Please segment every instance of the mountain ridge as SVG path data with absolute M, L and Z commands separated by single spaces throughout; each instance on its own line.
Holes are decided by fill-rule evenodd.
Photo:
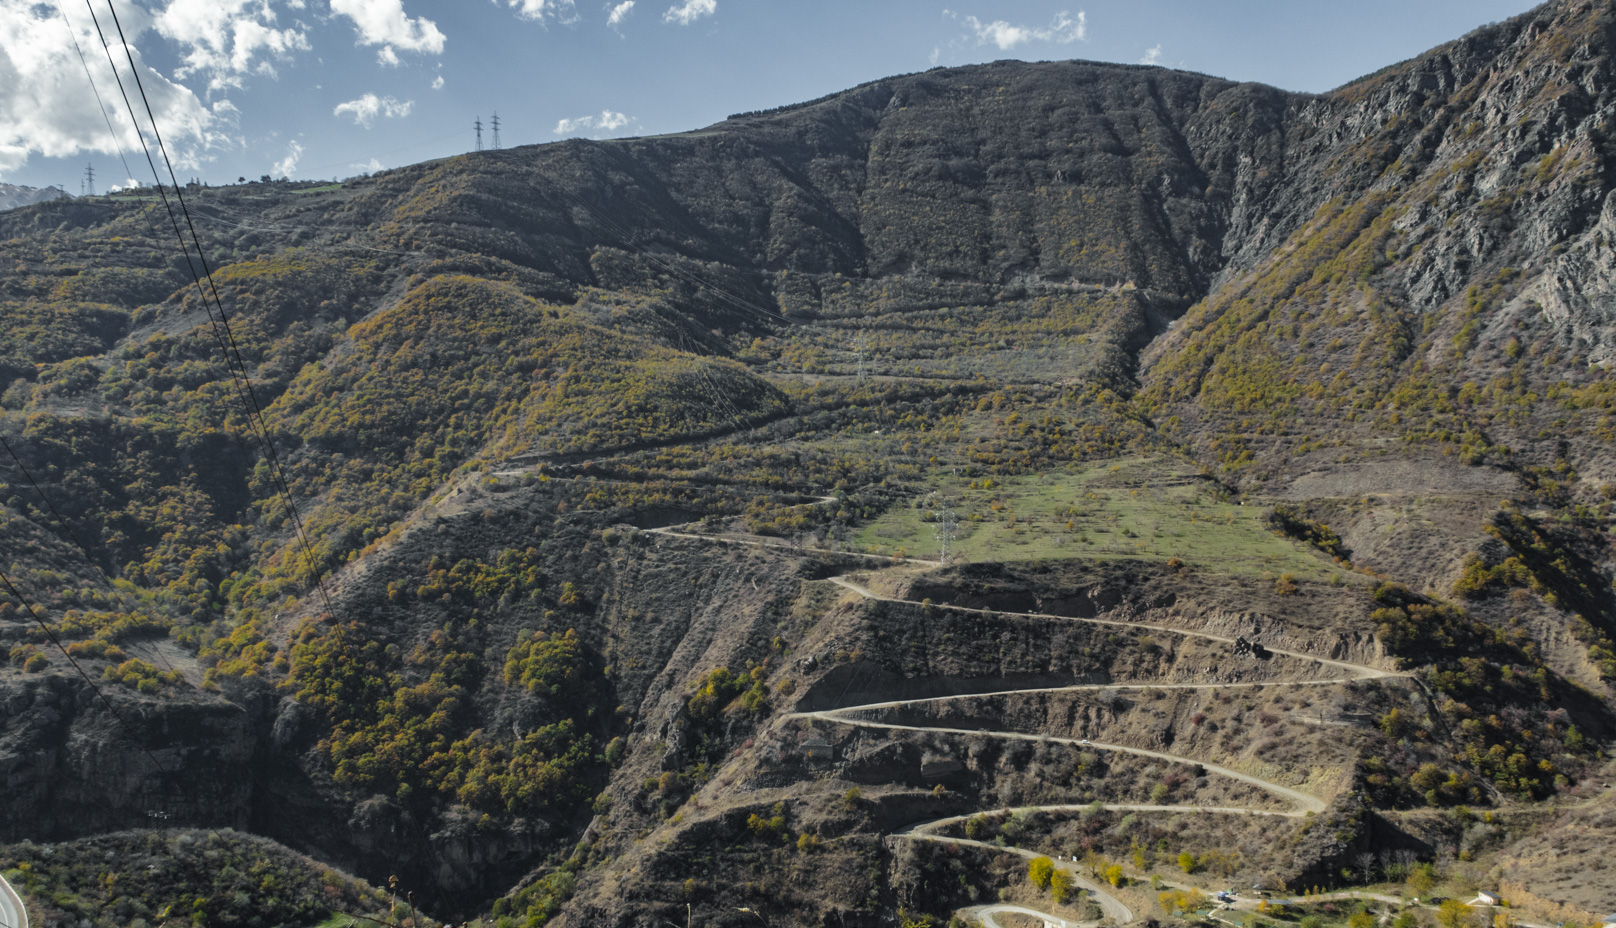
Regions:
M 39 188 L 0 183 L 0 211 L 15 209 L 55 199 L 68 198 L 69 194 L 54 186 Z

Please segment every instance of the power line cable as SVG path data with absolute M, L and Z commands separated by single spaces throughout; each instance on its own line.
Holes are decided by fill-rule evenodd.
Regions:
M 127 177 L 132 177 L 133 173 L 128 164 L 116 131 L 112 124 L 106 107 L 77 40 L 76 31 L 61 4 L 60 0 L 55 0 L 55 6 L 69 32 L 76 52 L 96 100 L 98 108 L 105 122 Z
M 104 32 L 90 0 L 86 0 L 86 5 L 96 30 L 126 108 L 131 116 L 132 123 L 151 171 L 160 197 L 170 220 L 171 226 L 179 242 L 189 270 L 209 319 L 210 329 L 225 358 L 227 371 L 231 374 L 236 391 L 247 416 L 249 428 L 253 428 L 250 383 L 245 376 L 245 369 L 238 373 L 230 364 L 230 357 L 224 334 L 221 330 L 221 321 L 228 326 L 228 319 L 224 317 L 222 303 L 219 304 L 221 320 L 214 318 L 213 307 L 208 304 L 208 293 L 202 287 L 201 280 L 175 216 L 163 184 L 161 175 L 158 171 L 139 125 L 136 113 L 113 58 Z M 291 511 L 303 542 L 310 572 L 314 573 L 314 565 L 306 537 L 302 532 L 301 519 L 297 517 L 296 508 L 284 479 L 280 479 L 277 472 L 279 488 Z M 274 458 L 274 448 L 267 438 L 267 432 L 261 420 L 257 425 L 259 434 L 255 433 L 267 449 L 270 457 Z M 131 71 L 144 98 L 143 84 L 139 81 L 139 75 L 126 42 L 125 45 L 126 56 L 129 60 Z M 177 198 L 181 197 L 178 182 L 164 149 L 164 158 L 169 167 L 169 174 Z M 145 101 L 148 117 L 152 119 L 153 133 L 157 135 L 156 124 L 148 101 Z M 199 260 L 202 256 L 199 241 L 196 241 Z M 116 22 L 116 14 L 108 0 L 108 8 L 112 11 Z M 319 583 L 321 592 L 325 594 L 323 583 Z M 325 599 L 329 609 L 329 596 L 325 595 Z M 120 23 L 119 28 L 121 40 L 123 36 Z M 209 282 L 213 282 L 210 271 Z M 216 287 L 213 295 L 217 297 Z M 116 133 L 113 139 L 116 145 Z M 193 228 L 193 241 L 195 237 Z M 161 140 L 158 135 L 159 145 Z
M 298 539 L 302 546 L 308 570 L 329 614 L 335 616 L 335 610 L 323 578 L 318 569 L 313 547 L 285 475 L 285 471 L 268 431 L 262 409 L 247 373 L 247 368 L 185 201 L 137 66 L 112 0 L 106 0 L 154 137 L 164 161 L 202 270 L 199 276 L 190 262 L 190 253 L 165 193 L 163 200 L 206 307 L 209 294 L 218 313 L 215 336 L 220 342 L 227 366 L 236 380 L 249 428 L 254 428 L 270 465 L 271 476 L 287 506 Z M 120 77 L 119 84 L 125 103 L 136 123 L 136 128 L 161 193 L 161 179 L 139 127 L 137 116 Z M 86 0 L 98 33 L 110 59 L 110 49 L 90 0 Z M 202 287 L 203 275 L 209 284 L 205 292 Z M 209 318 L 212 323 L 213 313 L 210 307 Z
M 4 435 L 0 433 L 0 443 L 49 510 L 54 518 L 84 555 L 86 559 L 106 580 L 109 586 L 124 604 L 128 613 L 133 614 L 137 612 L 123 590 L 117 587 L 116 583 L 90 552 L 89 548 L 78 536 L 66 518 L 59 512 L 45 492 L 6 439 Z M 160 650 L 155 650 L 155 654 L 171 673 L 176 670 Z
M 133 172 L 127 162 L 119 136 L 111 121 L 108 109 L 104 103 L 77 38 L 76 32 L 62 5 L 60 0 L 54 0 L 56 8 L 68 31 L 78 57 L 92 91 L 121 163 L 124 168 L 126 178 L 133 178 Z M 142 209 L 141 214 L 154 240 L 158 237 L 156 229 L 146 211 Z
M 129 733 L 141 750 L 163 774 L 171 774 L 175 772 L 167 769 L 135 735 L 133 727 L 117 709 L 40 616 L 31 602 L 24 596 L 5 572 L 0 569 L 0 581 L 9 592 L 25 609 L 48 638 L 52 642 L 89 686 L 109 712 Z
M 214 317 L 212 306 L 208 304 L 206 291 L 202 288 L 200 278 L 175 216 L 160 174 L 157 169 L 135 115 L 135 111 L 111 53 L 110 48 L 90 0 L 85 0 L 98 36 L 127 110 L 130 114 L 135 130 L 172 228 L 181 245 L 182 253 L 208 316 L 212 334 L 224 352 L 225 344 L 217 322 Z M 226 353 L 226 366 L 232 377 L 238 396 L 241 392 L 241 386 L 228 362 L 228 353 Z

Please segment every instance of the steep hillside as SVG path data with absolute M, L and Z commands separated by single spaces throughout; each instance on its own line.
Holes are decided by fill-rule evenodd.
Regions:
M 1371 881 L 1452 893 L 1518 865 L 1533 881 L 1512 891 L 1528 915 L 1584 919 L 1589 888 L 1543 862 L 1542 843 L 1604 823 L 1597 773 L 1616 734 L 1609 357 L 1613 25 L 1610 5 L 1561 0 L 1320 96 L 1147 67 L 1008 62 L 904 76 L 679 135 L 480 152 L 332 184 L 259 183 L 185 191 L 215 274 L 199 286 L 153 198 L 140 192 L 51 202 L 0 214 L 3 416 L 0 552 L 21 596 L 0 600 L 0 839 L 20 874 L 90 843 L 166 842 L 184 874 L 93 897 L 79 872 L 38 878 L 52 914 L 155 913 L 182 897 L 237 918 L 231 881 L 193 887 L 192 844 L 231 827 L 274 840 L 215 849 L 295 877 L 281 919 L 302 924 L 378 903 L 364 887 L 284 866 L 288 848 L 413 896 L 435 918 L 532 925 L 742 924 L 924 924 L 1003 901 L 1072 920 L 1165 918 L 1195 910 L 1191 889 L 1261 881 L 1275 889 Z M 1027 882 L 1025 856 L 1056 854 L 1064 890 Z M 141 836 L 147 826 L 201 829 L 194 838 Z

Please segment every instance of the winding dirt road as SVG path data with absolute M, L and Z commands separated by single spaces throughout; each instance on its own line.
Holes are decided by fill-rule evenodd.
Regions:
M 1117 811 L 1263 815 L 1294 818 L 1322 812 L 1328 807 L 1325 799 L 1279 783 L 1191 757 L 1114 744 L 1022 732 L 899 724 L 857 717 L 861 714 L 936 703 L 991 697 L 1111 689 L 1223 689 L 1305 685 L 1324 686 L 1364 680 L 1406 677 L 1410 675 L 1294 651 L 1268 648 L 1270 652 L 1317 665 L 1327 675 L 1304 681 L 1219 683 L 1093 684 L 1017 689 L 880 702 L 812 712 L 793 713 L 784 717 L 862 728 L 985 737 L 1076 746 L 1087 749 L 1135 755 L 1203 768 L 1206 772 L 1254 786 L 1288 802 L 1292 808 L 1283 811 L 1225 806 L 1103 804 L 1104 808 Z M 1086 618 L 1031 612 L 1015 612 L 926 603 L 878 594 L 844 576 L 829 577 L 831 582 L 868 600 L 973 613 L 1091 624 L 1151 631 L 1234 646 L 1234 638 L 1167 626 L 1114 619 Z M 972 817 L 966 814 L 918 824 L 890 835 L 892 839 L 929 841 L 1014 854 L 1029 859 L 1040 855 L 1033 851 L 938 834 L 939 830 Z M 819 553 L 852 556 L 894 564 L 903 563 L 892 557 L 810 548 L 733 536 L 696 534 L 663 527 L 650 532 L 670 538 L 744 546 L 775 548 L 804 554 Z M 1134 911 L 1081 873 L 1073 861 L 1056 861 L 1099 904 L 1106 917 L 1121 925 L 1136 920 Z M 1024 913 L 1066 928 L 1073 928 L 1067 919 L 1021 906 L 993 905 L 966 910 L 989 928 L 997 926 L 994 913 Z M 1080 812 L 1091 805 L 1047 805 L 1026 807 L 1033 810 L 1056 813 Z M 910 558 L 905 563 L 941 566 L 938 562 Z
M 1081 872 L 1075 862 L 1064 860 L 1053 860 L 1055 867 L 1068 873 L 1078 887 L 1087 891 L 1100 907 L 1105 917 L 1113 919 L 1119 925 L 1133 922 L 1135 915 L 1128 906 L 1105 891 Z M 984 849 L 1001 853 L 1010 853 L 1030 860 L 1044 855 L 1017 847 L 1000 846 L 970 839 L 935 835 L 922 831 L 938 824 L 934 822 L 895 833 L 892 838 L 925 840 L 943 844 Z M 1059 924 L 1069 924 L 1066 920 L 1050 914 L 1017 906 L 989 906 L 986 910 L 1017 912 L 1034 915 Z
M 986 928 L 1004 928 L 994 917 L 999 914 L 1021 914 L 1040 919 L 1059 928 L 1073 928 L 1071 922 L 1036 910 L 1016 905 L 1001 904 L 996 905 L 977 907 L 965 910 L 964 914 L 969 919 L 976 919 Z
M 1034 612 L 1017 612 L 963 607 L 933 603 L 932 608 L 989 615 L 1000 615 L 1148 630 L 1231 645 L 1237 643 L 1233 638 L 1168 626 L 1120 620 L 1076 617 Z M 1306 653 L 1270 648 L 1266 648 L 1269 652 L 1338 669 L 1356 675 L 1345 680 L 1338 679 L 1307 681 L 1322 684 L 1333 684 L 1355 679 L 1370 679 L 1408 675 L 1326 658 Z M 871 600 L 918 606 L 924 606 L 921 602 L 885 596 L 875 593 L 844 577 L 829 577 L 831 582 Z M 1185 686 L 1224 687 L 1230 684 L 1195 684 Z M 933 560 L 921 563 L 937 564 Z

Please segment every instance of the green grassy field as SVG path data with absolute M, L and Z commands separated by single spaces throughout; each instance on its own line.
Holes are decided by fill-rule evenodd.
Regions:
M 1180 559 L 1189 565 L 1225 573 L 1258 577 L 1292 572 L 1300 579 L 1326 580 L 1341 569 L 1320 554 L 1272 532 L 1263 522 L 1263 508 L 1219 502 L 1212 487 L 1190 467 L 1170 460 L 1134 458 L 1073 467 L 1069 472 L 1017 478 L 972 480 L 948 478 L 938 481 L 935 497 L 922 497 L 909 506 L 893 507 L 855 535 L 855 548 L 885 554 L 902 551 L 910 557 L 935 558 L 938 553 L 936 499 L 944 500 L 957 514 L 959 529 L 950 560 L 1017 561 L 1067 557 Z

